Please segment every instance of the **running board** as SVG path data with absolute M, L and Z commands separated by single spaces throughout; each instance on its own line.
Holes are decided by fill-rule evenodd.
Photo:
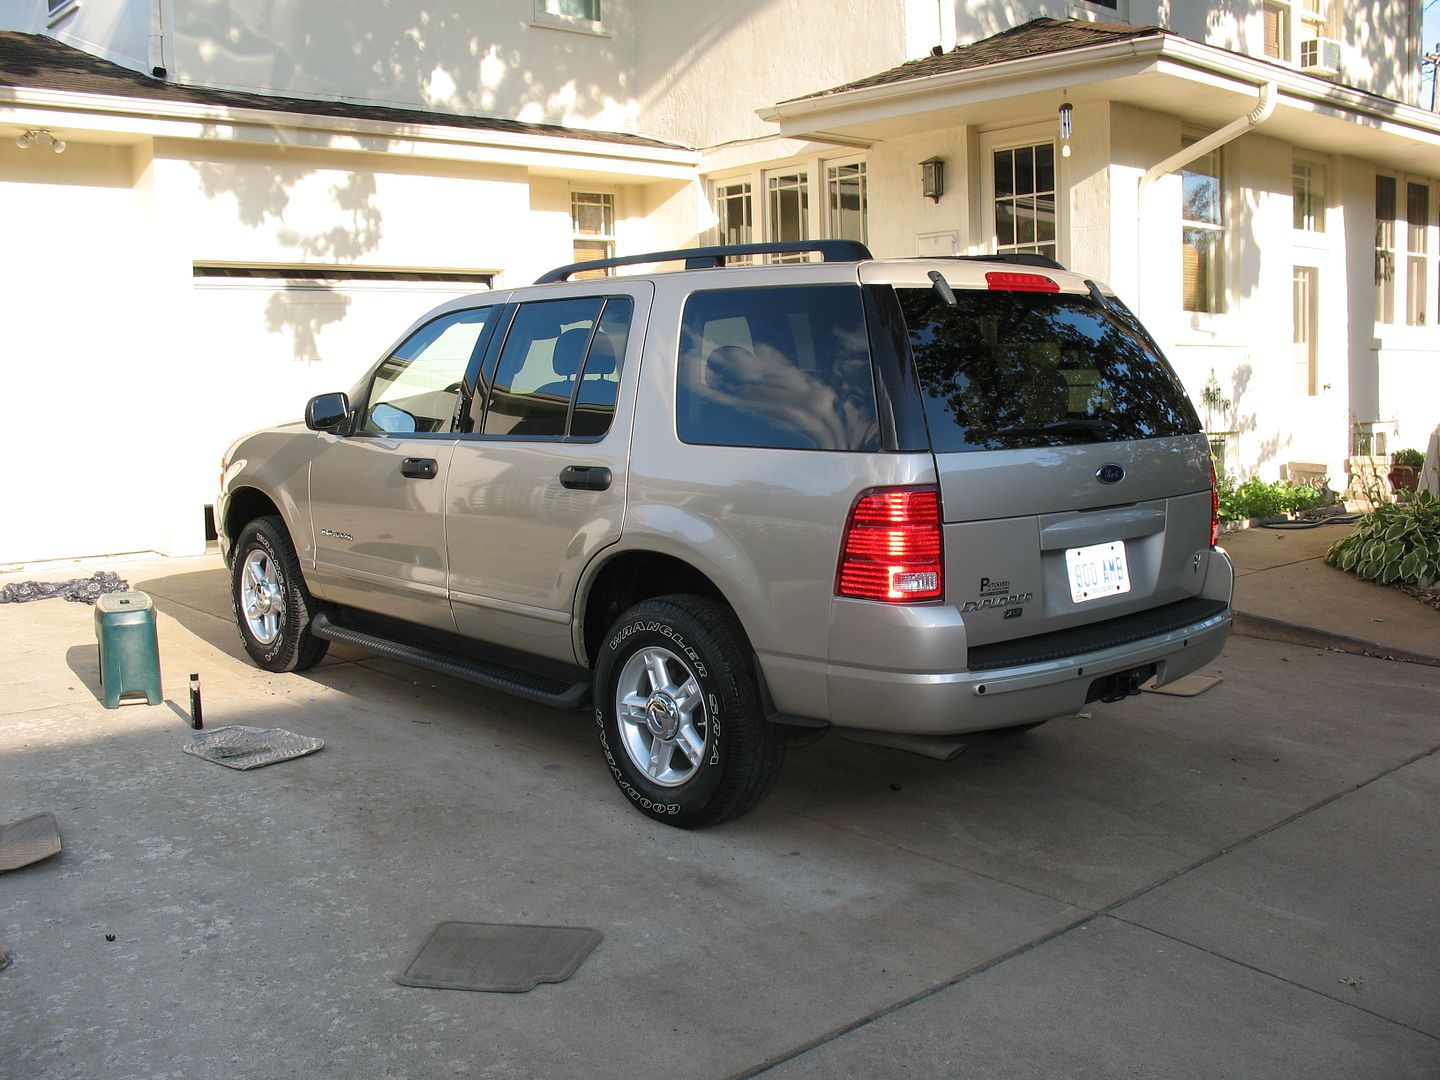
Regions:
M 311 620 L 309 629 L 317 638 L 348 645 L 554 708 L 569 710 L 581 709 L 589 703 L 592 686 L 588 679 L 570 683 L 507 665 L 403 643 L 371 633 L 334 624 L 324 613 L 317 613 Z

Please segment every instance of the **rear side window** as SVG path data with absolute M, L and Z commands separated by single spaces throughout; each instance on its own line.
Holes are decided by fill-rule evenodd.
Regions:
M 677 392 L 677 431 L 682 441 L 697 444 L 827 450 L 874 451 L 880 447 L 874 384 L 860 290 L 856 285 L 813 285 L 702 291 L 690 296 L 682 320 Z
M 927 420 L 935 452 L 1024 448 L 1165 437 L 1199 432 L 1199 421 L 1180 383 L 1132 314 L 1121 305 L 1085 295 L 956 289 L 953 308 L 932 289 L 897 289 L 919 382 L 923 388 Z

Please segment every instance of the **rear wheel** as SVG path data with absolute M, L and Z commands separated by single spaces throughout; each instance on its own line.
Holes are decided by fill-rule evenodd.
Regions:
M 240 635 L 248 654 L 259 667 L 274 672 L 298 671 L 314 666 L 324 657 L 329 643 L 312 635 L 309 628 L 314 605 L 305 586 L 295 551 L 283 523 L 278 517 L 263 517 L 250 522 L 238 536 L 232 568 L 232 605 Z
M 618 786 L 642 813 L 679 828 L 698 828 L 740 816 L 759 803 L 775 783 L 783 756 L 785 730 L 765 720 L 743 630 L 727 607 L 706 598 L 685 595 L 646 600 L 629 609 L 615 622 L 603 643 L 596 674 L 596 716 L 606 761 Z

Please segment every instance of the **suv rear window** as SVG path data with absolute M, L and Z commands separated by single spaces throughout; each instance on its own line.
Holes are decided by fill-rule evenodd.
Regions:
M 677 432 L 683 442 L 695 444 L 875 452 L 880 446 L 874 383 L 860 289 L 857 285 L 804 285 L 695 292 L 687 301 L 682 320 L 677 392 Z
M 910 347 L 921 386 L 934 451 L 944 453 L 1142 439 L 1190 434 L 1200 431 L 1198 418 L 1176 376 L 1133 315 L 1122 304 L 1085 295 L 956 289 L 953 308 L 932 289 L 896 289 L 907 326 Z

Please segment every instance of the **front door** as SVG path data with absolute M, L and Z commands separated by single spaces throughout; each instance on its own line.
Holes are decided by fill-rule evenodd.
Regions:
M 373 370 L 350 435 L 320 435 L 325 444 L 311 464 L 311 514 L 315 537 L 314 590 L 327 600 L 438 628 L 454 630 L 448 594 L 444 515 L 446 484 L 458 437 L 453 425 L 461 402 L 464 376 L 484 338 L 493 307 L 453 311 L 422 326 Z
M 451 463 L 447 494 L 447 525 L 451 597 L 456 625 L 463 634 L 574 663 L 570 619 L 580 575 L 595 553 L 618 539 L 623 518 L 631 409 L 645 323 L 653 288 L 648 282 L 598 281 L 595 293 L 576 297 L 572 287 L 552 298 L 538 297 L 519 306 L 487 363 L 488 400 L 473 434 L 460 439 Z

